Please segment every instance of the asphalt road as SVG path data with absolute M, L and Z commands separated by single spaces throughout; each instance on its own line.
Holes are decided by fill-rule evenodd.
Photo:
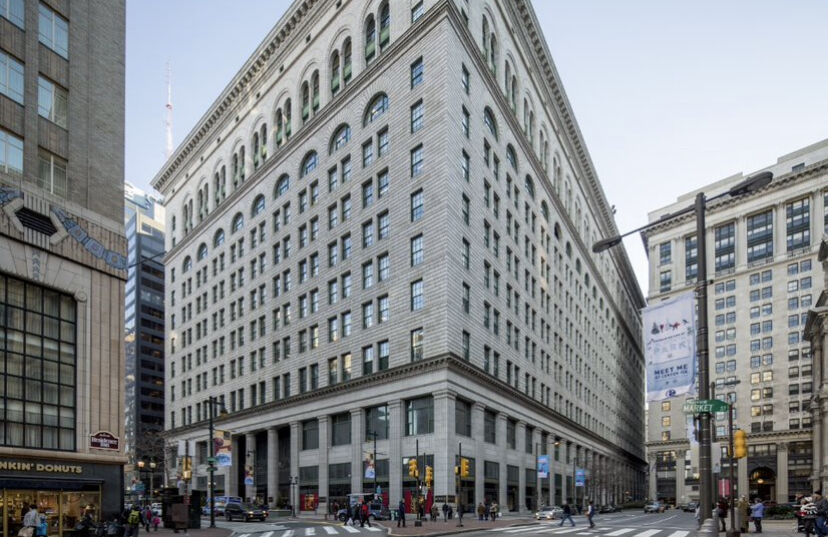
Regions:
M 565 535 L 567 537 L 589 535 L 605 537 L 695 537 L 697 524 L 693 514 L 675 510 L 671 510 L 658 514 L 643 514 L 640 510 L 598 515 L 594 517 L 595 528 L 590 529 L 585 516 L 574 516 L 575 527 L 571 526 L 568 521 L 562 528 L 559 521 L 544 521 L 536 525 L 494 530 L 488 530 L 465 534 L 463 536 L 488 537 L 495 535 L 507 537 L 524 537 Z
M 376 526 L 362 528 L 358 527 L 344 526 L 340 523 L 322 523 L 311 521 L 285 521 L 247 522 L 237 521 L 229 522 L 217 519 L 216 526 L 229 529 L 235 532 L 235 537 L 327 537 L 331 536 L 350 537 L 379 537 L 385 535 L 385 530 Z

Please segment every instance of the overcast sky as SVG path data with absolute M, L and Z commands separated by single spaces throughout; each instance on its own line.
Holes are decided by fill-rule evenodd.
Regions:
M 609 202 L 617 208 L 616 221 L 623 232 L 646 223 L 646 213 L 672 202 L 681 194 L 741 171 L 749 173 L 773 162 L 779 156 L 828 137 L 828 35 L 823 26 L 828 17 L 828 2 L 817 0 L 747 0 L 675 2 L 627 0 L 535 0 L 534 7 Z M 129 0 L 127 12 L 126 179 L 145 189 L 165 160 L 164 115 L 166 95 L 166 62 L 172 63 L 174 118 L 173 141 L 178 145 L 273 26 L 290 3 L 286 0 Z M 647 291 L 647 262 L 638 236 L 633 236 L 625 242 L 645 295 Z

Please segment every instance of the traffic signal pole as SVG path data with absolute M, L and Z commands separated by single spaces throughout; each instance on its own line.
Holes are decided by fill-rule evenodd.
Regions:
M 455 469 L 456 479 L 456 490 L 455 501 L 458 513 L 458 520 L 457 527 L 463 527 L 462 518 L 462 511 L 463 507 L 460 498 L 462 490 L 461 489 L 461 480 L 462 456 L 462 443 L 458 443 L 458 465 Z
M 728 414 L 729 438 L 729 456 L 730 492 L 730 509 L 731 531 L 726 534 L 729 537 L 740 537 L 740 531 L 736 529 L 735 520 L 735 509 L 736 505 L 735 501 L 734 474 L 734 442 L 733 419 L 733 405 L 732 401 L 729 405 Z
M 422 526 L 422 521 L 420 517 L 420 491 L 419 468 L 419 443 L 418 438 L 415 443 L 416 449 L 416 453 L 415 460 L 417 461 L 415 479 L 416 477 L 416 505 L 415 503 L 416 513 L 415 526 L 418 527 Z

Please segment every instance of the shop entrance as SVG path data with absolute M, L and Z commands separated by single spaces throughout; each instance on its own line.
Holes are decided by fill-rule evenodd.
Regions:
M 40 516 L 47 524 L 49 536 L 61 537 L 65 535 L 70 535 L 78 521 L 88 512 L 96 523 L 100 520 L 100 491 L 77 492 L 43 491 L 20 489 L 5 489 L 0 492 L 0 515 L 2 519 L 3 537 L 15 537 L 22 527 L 23 518 L 31 505 L 35 505 Z

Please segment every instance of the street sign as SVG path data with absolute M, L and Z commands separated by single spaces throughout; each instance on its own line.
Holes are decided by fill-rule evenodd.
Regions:
M 684 404 L 683 409 L 684 413 L 691 414 L 722 412 L 727 412 L 729 408 L 728 404 L 717 399 L 711 400 L 701 400 L 689 401 Z

